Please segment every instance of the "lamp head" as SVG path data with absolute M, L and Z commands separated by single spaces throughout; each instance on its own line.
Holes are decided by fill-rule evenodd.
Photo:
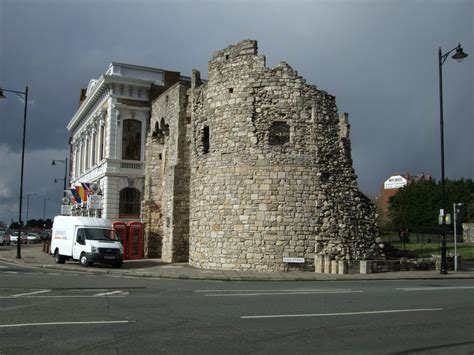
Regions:
M 56 165 L 55 160 L 53 160 L 51 164 L 52 165 Z
M 463 51 L 463 49 L 459 43 L 457 48 L 456 49 L 456 53 L 451 57 L 454 59 L 458 61 L 459 62 L 461 62 L 469 55 Z
M 4 94 L 2 89 L 0 89 L 0 100 L 2 100 L 6 98 L 6 96 Z

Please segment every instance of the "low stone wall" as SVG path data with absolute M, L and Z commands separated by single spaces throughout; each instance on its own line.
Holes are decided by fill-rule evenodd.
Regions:
M 426 270 L 440 270 L 440 256 L 433 256 L 429 258 L 425 258 L 411 259 L 403 258 L 395 260 L 331 260 L 322 256 L 317 256 L 315 260 L 315 273 L 336 274 L 364 274 L 388 272 L 401 271 Z M 454 270 L 454 257 L 450 256 L 447 256 L 447 270 Z M 461 258 L 458 256 L 458 265 L 459 269 L 462 269 Z

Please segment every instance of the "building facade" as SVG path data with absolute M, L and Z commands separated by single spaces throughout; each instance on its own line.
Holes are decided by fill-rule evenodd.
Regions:
M 81 92 L 80 106 L 67 126 L 70 137 L 70 182 L 72 186 L 82 182 L 97 183 L 100 187 L 102 195 L 102 217 L 114 220 L 140 220 L 141 216 L 145 173 L 145 143 L 150 114 L 150 101 L 153 95 L 157 95 L 168 86 L 179 80 L 179 73 L 153 68 L 117 63 L 111 63 L 107 71 L 98 79 L 91 80 L 87 88 Z
M 145 155 L 144 221 L 146 225 L 146 255 L 160 256 L 166 262 L 187 261 L 193 266 L 202 268 L 271 271 L 284 269 L 284 257 L 302 258 L 308 269 L 318 269 L 318 263 L 376 259 L 385 257 L 375 241 L 377 234 L 375 207 L 358 189 L 351 157 L 348 114 L 338 112 L 334 96 L 309 84 L 286 63 L 282 62 L 275 68 L 267 68 L 264 56 L 258 54 L 256 41 L 246 40 L 215 53 L 209 64 L 208 82 L 201 81 L 198 71 L 193 71 L 191 82 L 178 81 L 153 101 Z
M 389 208 L 390 202 L 390 198 L 396 194 L 400 189 L 406 186 L 410 183 L 414 181 L 431 180 L 431 175 L 426 174 L 422 173 L 422 174 L 413 176 L 407 173 L 403 175 L 396 173 L 391 176 L 381 185 L 376 204 L 380 221 L 382 225 L 388 225 L 391 221 Z

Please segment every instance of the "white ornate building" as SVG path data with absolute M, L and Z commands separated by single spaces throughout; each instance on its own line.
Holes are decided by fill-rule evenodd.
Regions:
M 107 71 L 99 79 L 90 81 L 87 90 L 82 90 L 80 106 L 67 126 L 70 136 L 70 181 L 71 187 L 80 182 L 97 183 L 100 187 L 103 195 L 102 206 L 102 217 L 114 220 L 136 220 L 141 218 L 141 205 L 144 183 L 145 140 L 150 113 L 150 96 L 157 96 L 168 87 L 180 79 L 179 73 L 154 68 L 118 63 L 111 63 Z

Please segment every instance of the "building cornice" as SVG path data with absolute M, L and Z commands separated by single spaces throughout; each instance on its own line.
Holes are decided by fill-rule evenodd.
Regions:
M 68 131 L 72 132 L 80 123 L 94 108 L 104 93 L 111 84 L 127 85 L 131 85 L 131 86 L 149 89 L 154 81 L 128 77 L 127 76 L 113 75 L 102 75 L 95 85 L 90 95 L 86 99 L 76 112 L 67 126 Z M 137 98 L 129 98 L 133 100 Z M 125 98 L 127 96 L 120 96 Z

